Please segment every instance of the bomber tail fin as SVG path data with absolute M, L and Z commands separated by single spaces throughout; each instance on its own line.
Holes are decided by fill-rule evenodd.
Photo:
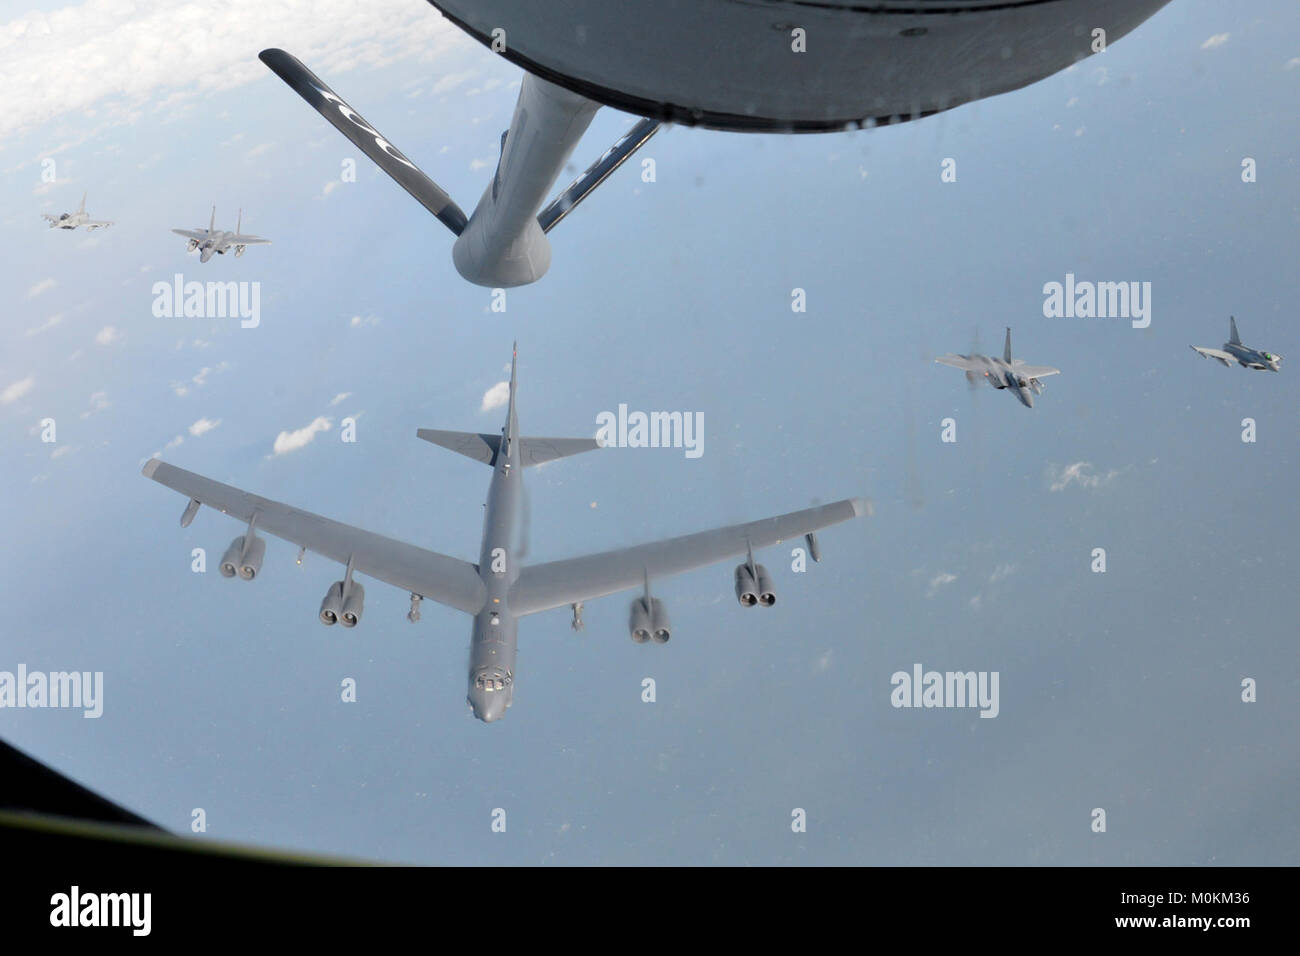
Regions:
M 1240 339 L 1234 317 L 1230 315 L 1230 344 L 1241 344 L 1241 339 Z
M 488 465 L 494 465 L 501 446 L 502 436 L 498 434 L 473 433 L 430 429 L 418 429 L 417 437 Z M 523 437 L 516 439 L 519 443 L 519 459 L 521 467 L 530 467 L 602 447 L 596 439 L 568 438 Z

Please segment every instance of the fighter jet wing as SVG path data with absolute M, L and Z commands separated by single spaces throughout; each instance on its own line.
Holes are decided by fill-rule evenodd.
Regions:
M 152 458 L 143 468 L 143 475 L 245 523 L 256 514 L 254 533 L 265 532 L 346 565 L 351 559 L 354 572 L 364 574 L 472 615 L 478 613 L 485 600 L 485 590 L 475 565 L 362 530 L 232 487 Z
M 55 222 L 59 221 L 59 216 L 50 214 L 41 214 L 41 217 L 45 220 L 49 222 Z
M 227 238 L 228 245 L 270 244 L 271 240 L 249 235 L 242 235 L 238 234 Z
M 112 221 L 89 221 L 84 224 L 88 230 L 92 230 L 96 228 L 106 228 L 111 226 L 115 223 Z
M 1227 367 L 1231 367 L 1236 364 L 1239 364 L 1237 358 L 1229 353 L 1215 349 L 1203 347 L 1189 346 L 1204 357 L 1216 359 Z
M 171 229 L 172 232 L 187 238 L 202 241 L 208 238 L 209 234 L 205 229 L 193 230 Z
M 975 360 L 973 357 L 949 353 L 935 359 L 937 363 L 969 371 L 985 371 L 988 367 L 984 362 Z
M 1013 366 L 1014 371 L 1026 378 L 1041 378 L 1060 373 L 1059 369 L 1043 366 L 1036 366 L 1016 363 Z
M 855 498 L 770 518 L 623 549 L 523 568 L 509 595 L 510 611 L 522 616 L 642 586 L 646 575 L 653 579 L 680 573 L 746 554 L 749 548 L 767 547 L 870 512 L 866 500 Z

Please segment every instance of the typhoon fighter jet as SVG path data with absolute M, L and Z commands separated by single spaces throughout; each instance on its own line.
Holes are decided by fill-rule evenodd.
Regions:
M 223 255 L 233 246 L 235 257 L 243 256 L 246 246 L 256 244 L 270 244 L 271 240 L 239 233 L 242 223 L 242 209 L 240 210 L 235 232 L 230 232 L 215 229 L 215 207 L 214 205 L 209 227 L 192 230 L 172 229 L 173 233 L 188 238 L 187 253 L 199 249 L 201 262 L 207 262 L 215 254 Z
M 86 194 L 84 194 L 79 209 L 73 213 L 63 213 L 57 216 L 49 214 L 41 214 L 48 223 L 50 228 L 73 230 L 84 225 L 89 233 L 98 228 L 106 228 L 114 224 L 113 221 L 97 221 L 91 220 L 85 210 Z
M 1216 359 L 1227 367 L 1238 364 L 1247 369 L 1280 371 L 1281 356 L 1276 354 L 1244 346 L 1239 336 L 1234 317 L 1230 316 L 1230 340 L 1224 344 L 1222 350 L 1205 347 L 1189 346 L 1204 357 Z
M 990 357 L 980 354 L 963 355 L 950 353 L 937 358 L 935 362 L 964 370 L 969 383 L 975 385 L 982 379 L 996 389 L 1011 389 L 1025 407 L 1033 408 L 1033 396 L 1040 394 L 1045 387 L 1041 381 L 1044 377 L 1060 373 L 1053 367 L 1028 365 L 1021 359 L 1013 359 L 1011 349 L 1011 330 L 1007 327 L 1003 358 Z
M 416 436 L 491 467 L 479 561 L 475 564 L 384 537 L 279 503 L 153 459 L 144 464 L 143 474 L 189 498 L 180 522 L 186 528 L 202 504 L 246 524 L 246 530 L 233 540 L 220 562 L 222 576 L 252 580 L 260 574 L 267 543 L 256 532 L 268 533 L 299 546 L 323 555 L 347 568 L 342 579 L 331 583 L 320 605 L 319 620 L 326 625 L 356 626 L 363 613 L 364 587 L 353 577 L 364 574 L 411 593 L 409 620 L 418 621 L 420 600 L 430 598 L 473 617 L 467 699 L 474 716 L 488 723 L 500 719 L 513 701 L 518 621 L 525 616 L 570 604 L 574 630 L 581 630 L 583 602 L 621 591 L 643 590 L 631 603 L 628 631 L 633 642 L 665 644 L 673 630 L 663 602 L 651 593 L 653 581 L 736 557 L 743 558 L 733 574 L 736 599 L 742 607 L 771 607 L 776 601 L 774 579 L 753 557 L 756 549 L 803 537 L 813 561 L 821 560 L 815 531 L 871 512 L 862 498 L 847 499 L 769 518 L 632 547 L 534 565 L 520 564 L 523 470 L 602 446 L 595 438 L 530 438 L 520 434 L 516 411 L 516 363 L 512 360 L 507 415 L 499 435 L 419 429 Z
M 464 279 L 488 288 L 520 286 L 541 279 L 552 261 L 548 233 L 667 122 L 738 132 L 834 132 L 910 121 L 1029 85 L 1102 51 L 1163 7 L 1168 0 L 909 0 L 905 2 L 693 0 L 669 3 L 611 3 L 606 0 L 571 0 L 559 6 L 532 0 L 430 0 L 442 15 L 482 45 L 524 70 L 512 122 L 501 136 L 496 170 L 471 215 L 300 60 L 280 48 L 262 50 L 262 61 L 454 234 L 453 263 Z M 545 200 L 598 109 L 605 106 L 641 117 L 623 136 L 551 202 Z

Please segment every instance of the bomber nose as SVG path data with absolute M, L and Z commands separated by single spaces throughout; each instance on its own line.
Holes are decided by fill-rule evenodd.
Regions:
M 486 723 L 490 723 L 500 719 L 505 715 L 506 701 L 504 693 L 493 692 L 482 694 L 471 694 L 470 701 L 474 717 Z

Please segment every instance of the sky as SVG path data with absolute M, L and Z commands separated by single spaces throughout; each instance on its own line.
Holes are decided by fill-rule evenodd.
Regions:
M 452 864 L 1047 864 L 1222 865 L 1300 863 L 1297 630 L 1288 608 L 1297 564 L 1295 372 L 1226 369 L 1187 348 L 1222 345 L 1232 313 L 1246 343 L 1300 360 L 1293 314 L 1300 201 L 1295 114 L 1300 73 L 1300 21 L 1293 3 L 1177 0 L 1103 53 L 1024 89 L 881 130 L 793 136 L 666 128 L 554 231 L 551 272 L 492 311 L 492 294 L 455 274 L 448 232 L 255 59 L 270 44 L 296 54 L 469 210 L 489 180 L 522 76 L 418 1 L 89 3 L 62 7 L 0 6 L 0 82 L 10 94 L 0 125 L 0 278 L 9 291 L 0 368 L 6 595 L 0 670 L 103 672 L 103 711 L 0 708 L 0 737 L 164 827 L 186 834 L 201 807 L 208 838 L 375 860 Z M 528 470 L 528 561 L 552 560 L 758 518 L 857 494 L 871 498 L 874 515 L 821 533 L 822 562 L 797 573 L 788 544 L 762 552 L 780 597 L 770 611 L 737 607 L 729 563 L 654 583 L 675 624 L 667 646 L 627 640 L 628 594 L 589 602 L 580 634 L 563 608 L 522 620 L 513 708 L 498 724 L 474 721 L 464 702 L 470 619 L 426 600 L 419 624 L 406 622 L 407 594 L 371 580 L 360 626 L 322 628 L 316 608 L 340 568 L 274 538 L 255 582 L 221 579 L 215 564 L 240 525 L 206 508 L 182 530 L 183 498 L 139 475 L 150 455 L 279 501 L 470 561 L 477 558 L 488 469 L 415 438 L 417 427 L 493 432 L 515 340 L 523 433 L 585 437 L 617 406 L 703 414 L 704 450 L 613 448 Z M 1017 358 L 1060 368 L 1031 410 L 932 361 L 945 351 L 998 353 L 1009 325 Z M 259 282 L 260 323 L 154 315 L 154 283 L 199 279 Z M 1151 323 L 1044 315 L 1044 284 L 1081 280 L 1150 283 Z M 892 677 L 922 669 L 998 673 L 999 709 L 893 707 Z M 242 227 L 274 243 L 200 265 L 170 229 L 204 226 L 215 204 L 218 228 Z M 566 183 L 636 120 L 603 108 L 575 153 Z M 75 209 L 85 191 L 89 213 L 116 225 L 92 234 L 47 230 L 38 215 Z M 208 573 L 192 572 L 192 548 L 206 548 Z

